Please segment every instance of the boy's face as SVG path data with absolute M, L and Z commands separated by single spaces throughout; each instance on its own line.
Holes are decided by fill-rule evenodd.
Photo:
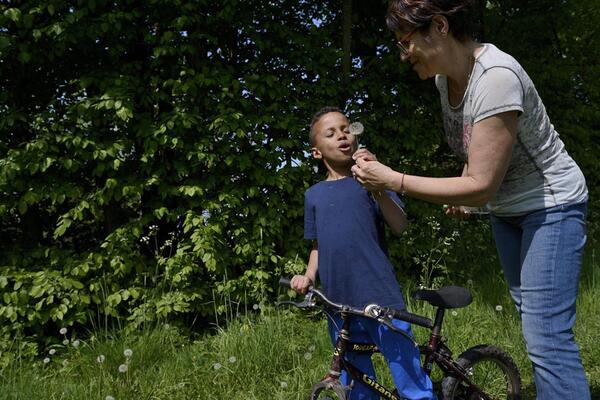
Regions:
M 352 155 L 357 149 L 356 140 L 355 136 L 349 133 L 349 121 L 344 115 L 338 112 L 331 112 L 323 115 L 313 127 L 315 133 L 314 138 L 314 146 L 311 150 L 314 158 L 321 159 L 329 163 L 342 164 L 353 163 Z

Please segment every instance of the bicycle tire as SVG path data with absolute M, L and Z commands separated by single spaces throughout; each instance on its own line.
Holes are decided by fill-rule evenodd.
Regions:
M 521 400 L 521 379 L 519 371 L 512 358 L 503 350 L 496 346 L 490 345 L 480 345 L 468 349 L 458 357 L 457 363 L 468 372 L 472 381 L 494 400 Z M 461 384 L 460 380 L 452 376 L 446 376 L 442 382 L 442 400 L 478 400 L 482 397 L 476 394 L 469 393 L 467 385 Z
M 336 381 L 337 382 L 320 382 L 314 385 L 311 389 L 311 394 L 308 400 L 347 400 L 346 392 L 345 392 L 344 388 L 340 382 Z

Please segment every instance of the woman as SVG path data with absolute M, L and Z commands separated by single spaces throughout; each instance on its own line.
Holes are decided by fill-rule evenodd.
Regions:
M 390 4 L 386 18 L 387 27 L 395 34 L 402 62 L 408 61 L 421 79 L 434 78 L 441 97 L 444 129 L 451 149 L 465 161 L 461 177 L 435 178 L 410 175 L 395 171 L 380 163 L 365 149 L 356 152 L 353 172 L 357 180 L 370 190 L 393 190 L 415 198 L 441 204 L 454 204 L 447 210 L 450 215 L 463 215 L 465 206 L 479 207 L 485 205 L 489 208 L 497 248 L 510 291 L 520 314 L 529 357 L 532 363 L 538 399 L 590 399 L 590 392 L 573 333 L 576 298 L 586 234 L 587 190 L 583 174 L 569 155 L 553 127 L 531 80 L 515 59 L 490 44 L 482 44 L 473 40 L 468 28 L 472 9 L 468 0 L 394 0 Z

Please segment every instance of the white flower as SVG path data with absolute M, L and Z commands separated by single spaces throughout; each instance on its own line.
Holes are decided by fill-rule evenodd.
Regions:
M 64 344 L 62 345 L 66 345 L 65 346 L 69 344 L 69 340 L 68 339 L 64 339 L 62 343 Z
M 108 395 L 105 397 L 105 400 L 114 400 L 116 399 L 112 396 Z
M 252 310 L 258 310 L 259 306 L 258 304 L 254 304 L 252 308 L 254 309 Z
M 312 358 L 312 354 L 310 353 L 306 353 L 305 352 L 304 357 L 306 360 L 310 360 Z
M 76 341 L 73 341 L 72 345 L 74 346 L 72 347 L 78 348 L 80 344 L 80 341 L 79 340 L 75 340 Z
M 62 365 L 64 367 L 66 367 L 68 364 L 68 360 L 64 359 L 66 360 L 63 360 Z
M 362 123 L 358 122 L 354 122 L 349 125 L 349 130 L 352 135 L 359 135 L 363 133 L 364 129 L 364 127 Z
M 283 381 L 281 381 L 280 384 L 281 388 L 287 388 L 288 386 L 287 382 Z
M 452 316 L 457 316 L 458 315 L 457 311 L 454 310 L 451 312 Z
M 315 350 L 315 345 L 311 345 L 310 347 L 309 345 L 308 351 L 310 352 L 314 352 Z
M 221 364 L 217 362 L 218 363 L 213 364 L 213 368 L 216 370 L 219 370 L 222 366 Z
M 46 364 L 48 364 L 50 362 L 50 358 L 47 357 L 43 359 L 43 363 Z
M 123 353 L 125 357 L 129 358 L 132 357 L 133 353 L 134 352 L 130 349 L 125 349 Z
M 50 349 L 49 351 L 49 355 L 54 355 L 56 352 L 56 350 L 54 349 Z
M 235 356 L 230 356 L 232 357 L 229 357 L 228 361 L 231 363 L 235 363 L 237 360 Z
M 501 305 L 497 305 L 495 308 L 495 310 L 499 312 L 502 311 L 503 307 Z
M 105 359 L 105 356 L 103 355 L 99 355 L 96 360 L 97 362 L 101 364 L 104 363 Z
M 129 367 L 125 364 L 121 364 L 120 366 L 119 364 L 118 370 L 120 373 L 124 373 L 127 372 L 128 368 Z
M 67 333 L 67 329 L 63 327 L 63 328 L 60 329 L 59 333 L 63 335 L 65 335 Z

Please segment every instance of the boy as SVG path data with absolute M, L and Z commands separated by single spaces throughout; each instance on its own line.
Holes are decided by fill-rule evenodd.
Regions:
M 402 294 L 391 264 L 382 245 L 384 219 L 395 234 L 399 234 L 406 229 L 407 219 L 397 195 L 391 192 L 369 193 L 352 178 L 353 155 L 357 150 L 356 138 L 349 133 L 349 121 L 340 109 L 328 106 L 315 114 L 311 123 L 310 134 L 311 151 L 314 158 L 322 160 L 327 170 L 327 179 L 312 186 L 305 193 L 305 239 L 314 240 L 305 274 L 293 276 L 290 286 L 299 293 L 305 293 L 308 287 L 314 283 L 318 273 L 324 292 L 332 301 L 360 308 L 372 303 L 398 309 L 405 309 Z M 400 395 L 409 399 L 433 399 L 432 383 L 420 366 L 419 352 L 409 341 L 373 319 L 354 317 L 350 325 L 350 336 L 354 342 L 371 342 L 377 345 L 387 362 Z M 370 376 L 376 377 L 369 354 L 351 354 L 352 362 Z M 380 398 L 359 382 L 355 382 L 349 400 Z M 334 344 L 341 324 L 340 316 L 331 316 L 329 323 L 329 332 Z M 410 333 L 410 324 L 394 319 L 394 325 Z M 345 371 L 341 378 L 343 383 L 348 385 Z

